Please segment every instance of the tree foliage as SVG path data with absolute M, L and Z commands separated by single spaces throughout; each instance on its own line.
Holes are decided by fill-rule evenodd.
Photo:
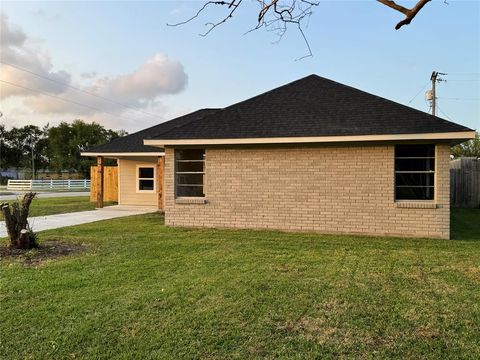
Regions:
M 452 154 L 454 158 L 465 157 L 475 157 L 480 158 L 480 138 L 478 133 L 477 132 L 476 138 L 462 144 L 457 145 L 452 148 Z
M 13 168 L 17 170 L 23 168 L 32 169 L 32 153 L 35 169 L 47 169 L 57 171 L 68 170 L 77 171 L 87 176 L 89 172 L 89 166 L 93 164 L 93 160 L 80 156 L 81 152 L 91 147 L 103 144 L 126 134 L 124 130 L 118 131 L 106 129 L 101 125 L 96 123 L 87 123 L 81 120 L 76 120 L 72 123 L 63 122 L 57 126 L 40 128 L 34 125 L 28 125 L 20 128 L 14 127 L 7 130 L 4 125 L 0 125 L 0 169 Z
M 50 167 L 56 170 L 75 170 L 87 175 L 89 172 L 89 167 L 93 164 L 92 159 L 81 156 L 81 152 L 95 146 L 103 144 L 121 136 L 124 133 L 106 129 L 102 126 L 96 123 L 89 124 L 80 120 L 76 120 L 71 124 L 63 122 L 56 127 L 53 127 L 48 131 Z

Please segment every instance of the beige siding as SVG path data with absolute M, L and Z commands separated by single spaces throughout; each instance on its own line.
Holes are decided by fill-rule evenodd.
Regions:
M 316 231 L 324 233 L 342 233 L 443 238 L 449 238 L 449 145 L 437 145 L 436 188 L 436 202 L 411 202 L 395 203 L 394 198 L 394 145 L 369 145 L 361 146 L 330 146 L 268 147 L 206 148 L 206 204 L 181 204 L 174 201 L 174 163 L 173 148 L 168 147 L 166 151 L 165 174 L 165 208 L 167 225 L 178 226 L 275 229 L 290 231 Z
M 158 197 L 157 193 L 141 193 L 137 192 L 137 165 L 142 165 L 155 166 L 158 158 L 147 158 L 135 160 L 121 159 L 118 160 L 119 181 L 119 204 L 124 205 L 153 206 L 158 206 Z

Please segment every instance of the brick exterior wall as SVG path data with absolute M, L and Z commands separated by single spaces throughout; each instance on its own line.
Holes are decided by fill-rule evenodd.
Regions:
M 449 151 L 449 145 L 437 145 L 436 156 L 435 192 L 435 202 L 394 202 L 394 145 L 367 145 L 275 147 L 244 147 L 228 148 L 206 147 L 206 171 L 205 184 L 206 204 L 181 204 L 176 202 L 174 194 L 174 149 L 167 147 L 165 166 L 165 223 L 170 226 L 232 228 L 273 229 L 288 231 L 314 231 L 322 233 L 340 233 L 411 237 L 450 238 Z

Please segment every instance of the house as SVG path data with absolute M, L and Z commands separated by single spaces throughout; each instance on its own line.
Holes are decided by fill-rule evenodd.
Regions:
M 166 224 L 170 226 L 270 229 L 293 231 L 443 238 L 450 237 L 449 170 L 450 146 L 475 137 L 475 132 L 471 129 L 362 91 L 315 75 L 311 75 L 223 109 L 201 110 L 89 151 L 89 156 L 113 156 L 119 159 L 121 203 L 155 203 L 155 199 L 161 199 L 160 207 L 164 207 Z M 157 157 L 160 165 L 155 167 Z
M 81 154 L 84 156 L 95 156 L 102 163 L 104 158 L 117 160 L 118 172 L 118 204 L 123 205 L 146 206 L 156 206 L 160 209 L 163 209 L 163 201 L 161 192 L 159 197 L 159 183 L 162 182 L 159 175 L 162 171 L 164 153 L 164 149 L 152 146 L 148 146 L 144 145 L 144 139 L 151 137 L 189 123 L 215 111 L 215 109 L 203 109 L 175 119 L 114 140 L 106 144 L 95 147 Z

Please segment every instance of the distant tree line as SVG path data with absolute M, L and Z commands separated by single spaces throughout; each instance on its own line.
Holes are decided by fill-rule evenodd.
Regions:
M 13 169 L 17 171 L 21 169 L 32 169 L 32 164 L 36 170 L 69 171 L 79 172 L 87 177 L 89 173 L 89 167 L 94 164 L 94 159 L 80 156 L 81 152 L 95 146 L 103 144 L 126 134 L 124 130 L 116 131 L 108 129 L 97 123 L 87 123 L 81 120 L 76 120 L 72 123 L 61 122 L 58 126 L 46 126 L 42 128 L 34 125 L 28 125 L 23 127 L 7 129 L 4 125 L 0 125 L 0 169 Z

